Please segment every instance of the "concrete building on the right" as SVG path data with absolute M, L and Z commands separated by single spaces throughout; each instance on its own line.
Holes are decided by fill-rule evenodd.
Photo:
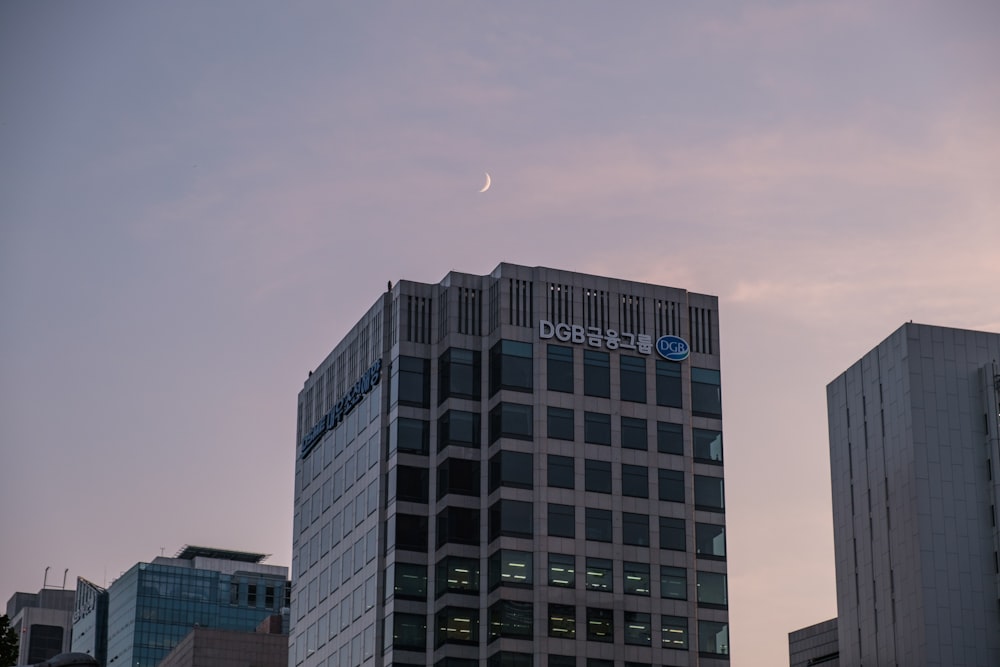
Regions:
M 950 667 L 1000 665 L 1000 535 L 996 518 L 1000 484 L 1000 334 L 963 330 L 909 323 L 902 326 L 827 386 L 830 443 L 840 664 L 862 667 L 885 666 L 933 666 Z

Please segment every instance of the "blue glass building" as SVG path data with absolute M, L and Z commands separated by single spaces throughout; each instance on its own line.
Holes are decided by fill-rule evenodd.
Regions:
M 154 667 L 195 627 L 251 631 L 269 616 L 281 614 L 286 618 L 290 595 L 287 568 L 263 564 L 266 555 L 199 547 L 186 547 L 173 558 L 156 558 L 150 563 L 137 563 L 108 588 L 106 657 L 105 667 Z

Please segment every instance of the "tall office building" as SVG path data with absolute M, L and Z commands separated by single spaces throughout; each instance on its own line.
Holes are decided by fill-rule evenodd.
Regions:
M 74 591 L 54 588 L 42 588 L 37 594 L 17 592 L 7 602 L 6 613 L 10 620 L 10 627 L 17 633 L 19 641 L 17 665 L 28 665 L 42 662 L 69 649 L 70 643 Z
M 1000 334 L 910 324 L 901 327 L 828 386 L 828 402 L 838 614 L 838 640 L 841 664 L 862 667 L 908 665 L 951 667 L 1000 664 L 1000 581 L 997 562 L 1000 543 L 996 515 L 1000 477 L 1000 365 Z
M 396 665 L 519 667 L 613 667 L 728 664 L 729 642 L 717 298 L 679 289 L 549 269 L 502 264 L 487 276 L 451 272 L 438 285 L 401 281 L 384 293 L 307 379 L 298 399 L 290 665 L 312 667 Z
M 93 655 L 105 667 L 154 667 L 195 628 L 252 631 L 270 616 L 287 612 L 290 593 L 287 568 L 262 563 L 267 555 L 203 547 L 187 546 L 174 557 L 158 557 L 149 563 L 138 563 L 113 582 L 106 592 L 84 580 L 78 581 L 77 607 L 74 618 L 73 651 Z

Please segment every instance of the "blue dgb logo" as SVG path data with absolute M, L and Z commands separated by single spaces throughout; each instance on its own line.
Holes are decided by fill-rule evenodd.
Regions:
M 667 335 L 659 338 L 656 343 L 656 350 L 662 357 L 668 360 L 678 362 L 688 358 L 690 350 L 689 344 L 682 338 L 677 336 Z

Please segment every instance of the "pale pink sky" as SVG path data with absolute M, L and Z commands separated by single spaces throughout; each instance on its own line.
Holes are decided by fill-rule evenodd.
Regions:
M 134 563 L 190 543 L 269 552 L 274 563 L 289 565 L 296 395 L 303 381 L 392 279 L 439 281 L 450 269 L 485 274 L 501 261 L 558 267 L 678 286 L 720 296 L 727 468 L 733 667 L 787 664 L 787 632 L 835 615 L 824 385 L 906 320 L 1000 332 L 1000 5 L 994 2 L 545 2 L 301 2 L 45 3 L 10 0 L 0 4 L 0 458 L 0 599 L 41 587 L 44 568 L 107 583 Z M 494 176 L 491 191 L 478 195 L 486 170 Z

